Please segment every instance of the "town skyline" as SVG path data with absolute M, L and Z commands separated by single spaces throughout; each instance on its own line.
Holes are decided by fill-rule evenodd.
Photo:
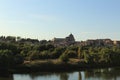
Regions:
M 72 33 L 67 36 L 63 38 L 55 37 L 53 39 L 46 41 L 48 40 L 42 40 L 27 38 L 17 37 L 13 36 L 9 36 L 5 37 L 6 36 L 0 36 L 0 42 L 5 43 L 12 43 L 10 42 L 15 43 L 24 43 L 33 45 L 40 44 L 51 44 L 55 46 L 55 47 L 62 46 L 68 46 L 72 45 L 77 46 L 100 46 L 98 47 L 102 46 L 101 47 L 107 46 L 105 47 L 110 47 L 115 46 L 120 47 L 120 40 L 112 40 L 108 38 L 104 39 L 88 39 L 84 41 L 76 41 L 74 36 Z
M 120 40 L 120 36 L 119 38 L 120 32 L 120 7 L 119 2 L 120 4 L 120 0 L 73 0 L 1 0 L 0 3 L 0 35 L 11 36 L 20 36 L 24 38 L 31 38 L 36 39 L 36 38 L 40 40 L 44 39 L 49 40 L 53 38 L 54 37 L 64 37 L 70 33 L 73 33 L 77 41 L 85 40 L 90 39 L 109 38 L 113 40 Z
M 16 36 L 12 35 L 0 35 L 1 39 L 2 38 L 12 37 L 18 39 L 16 38 L 25 39 L 32 39 L 42 41 L 42 40 L 51 41 L 55 39 L 64 39 L 68 37 L 68 36 L 72 34 L 74 38 L 75 41 L 81 41 L 94 40 L 98 40 L 105 39 L 109 39 L 113 41 L 120 41 L 120 40 L 115 39 L 117 40 L 109 38 L 108 37 L 104 38 L 88 38 L 84 40 L 77 40 L 73 33 L 70 33 L 65 36 L 61 37 L 57 36 L 53 36 L 52 38 L 48 39 L 42 39 L 29 37 Z

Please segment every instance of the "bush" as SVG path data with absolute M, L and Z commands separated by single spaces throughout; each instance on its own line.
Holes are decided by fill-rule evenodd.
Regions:
M 73 58 L 77 57 L 77 55 L 76 51 L 71 50 L 67 52 L 67 54 L 69 58 Z
M 68 62 L 69 60 L 68 56 L 66 54 L 62 54 L 60 57 L 60 60 L 64 62 Z
M 28 57 L 29 60 L 35 60 L 39 59 L 39 51 L 30 51 L 29 53 L 30 55 Z
M 24 61 L 24 57 L 22 55 L 18 54 L 14 57 L 15 63 L 16 64 L 22 64 Z
M 7 49 L 8 50 L 0 50 L 0 66 L 5 67 L 9 67 L 14 65 L 15 63 L 14 57 L 12 51 Z
M 39 56 L 40 59 L 49 59 L 50 57 L 50 52 L 46 50 L 47 51 L 42 51 Z
M 59 48 L 55 48 L 54 50 L 51 54 L 51 58 L 54 59 L 61 57 L 59 56 L 62 55 L 62 54 L 65 50 L 65 48 L 57 47 Z

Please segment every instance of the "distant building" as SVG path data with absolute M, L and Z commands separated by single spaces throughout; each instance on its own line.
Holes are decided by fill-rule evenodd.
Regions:
M 118 47 L 120 47 L 120 41 L 113 41 L 114 45 Z
M 52 43 L 56 46 L 64 46 L 71 45 L 75 43 L 75 39 L 73 35 L 71 33 L 68 37 L 62 38 L 54 38 L 52 39 Z
M 110 39 L 96 39 L 92 40 L 93 39 L 89 40 L 88 40 L 84 42 L 84 45 L 93 46 L 113 46 L 113 41 Z M 83 43 L 82 42 L 82 44 L 83 44 Z

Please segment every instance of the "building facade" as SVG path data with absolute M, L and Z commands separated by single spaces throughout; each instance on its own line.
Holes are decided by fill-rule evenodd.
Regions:
M 73 35 L 74 34 L 70 34 L 70 35 L 64 38 L 54 38 L 52 39 L 52 43 L 56 46 L 66 46 L 71 45 L 75 43 L 75 39 Z

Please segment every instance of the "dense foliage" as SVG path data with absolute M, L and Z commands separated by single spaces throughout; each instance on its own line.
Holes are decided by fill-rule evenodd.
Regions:
M 77 46 L 73 45 L 69 46 L 63 46 L 56 47 L 51 44 L 50 41 L 42 40 L 42 41 L 27 39 L 22 39 L 17 41 L 13 38 L 15 37 L 8 37 L 6 38 L 2 37 L 3 41 L 0 42 L 0 66 L 2 67 L 6 66 L 7 67 L 16 66 L 14 65 L 22 64 L 25 60 L 29 60 L 29 61 L 33 60 L 50 59 L 60 59 L 65 62 L 66 62 L 70 59 L 68 58 L 73 58 L 80 59 L 82 62 L 90 64 L 97 64 L 101 63 L 106 64 L 104 63 L 116 64 L 120 64 L 120 47 L 112 46 L 114 47 L 106 47 L 100 46 L 96 47 L 88 46 Z M 18 39 L 20 39 L 19 37 Z

